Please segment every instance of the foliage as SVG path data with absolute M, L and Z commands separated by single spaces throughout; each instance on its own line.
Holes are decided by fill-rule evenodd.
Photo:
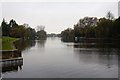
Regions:
M 11 19 L 8 25 L 7 21 L 6 23 L 4 19 L 3 19 L 0 29 L 2 29 L 2 36 L 7 36 L 16 38 L 29 39 L 33 39 L 31 40 L 36 39 L 36 33 L 35 29 L 34 29 L 30 27 L 29 26 L 27 23 L 27 27 L 24 23 L 23 25 L 18 25 L 15 20 L 12 19 L 12 21 Z
M 112 37 L 120 39 L 120 17 L 114 21 L 113 23 L 112 32 L 111 30 L 112 36 Z
M 90 26 L 92 27 L 87 27 L 85 30 L 85 37 L 90 38 L 95 38 L 96 34 L 95 36 L 96 32 L 95 34 L 96 28 L 95 26 Z
M 26 35 L 27 35 L 27 39 L 34 40 L 36 39 L 36 33 L 35 29 L 34 29 L 30 27 L 29 27 L 25 30 L 27 30 Z
M 94 17 L 86 17 L 82 19 L 80 19 L 78 23 L 74 25 L 74 29 L 72 30 L 67 29 L 61 32 L 62 37 L 61 35 L 63 41 L 76 41 L 72 39 L 76 39 L 77 37 L 78 42 L 80 37 L 89 38 L 99 38 L 104 39 L 102 38 L 107 39 L 117 39 L 115 40 L 119 39 L 120 41 L 120 16 L 119 18 L 114 20 L 113 14 L 110 12 L 107 13 L 107 18 L 103 18 L 105 17 L 98 19 Z
M 70 28 L 67 29 L 61 32 L 61 37 L 62 41 L 66 41 L 69 42 L 74 41 L 74 30 L 73 30 Z
M 74 36 L 77 37 L 83 37 L 85 35 L 84 30 L 85 29 L 77 26 L 74 26 Z
M 2 36 L 9 36 L 10 34 L 10 29 L 11 29 L 9 25 L 8 26 L 7 22 L 5 22 L 4 18 L 1 24 L 2 32 Z
M 20 26 L 12 27 L 11 29 L 10 36 L 13 37 L 17 38 L 21 38 L 25 39 L 25 38 L 27 35 L 27 29 L 22 25 L 18 25 Z
M 47 35 L 45 31 L 44 30 L 40 30 L 41 31 L 37 31 L 36 35 L 38 40 L 39 39 L 43 39 L 43 40 L 47 38 Z
M 103 38 L 110 38 L 111 36 L 111 30 L 113 25 L 113 21 L 105 18 L 100 18 L 98 23 L 97 26 L 96 33 L 96 37 Z

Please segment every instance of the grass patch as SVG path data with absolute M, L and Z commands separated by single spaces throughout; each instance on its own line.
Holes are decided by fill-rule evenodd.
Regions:
M 15 50 L 15 48 L 13 44 L 14 41 L 18 40 L 19 38 L 5 37 L 5 36 L 1 38 L 0 39 L 1 42 L 2 42 L 2 46 L 0 47 L 1 50 Z M 3 47 L 1 48 L 1 47 Z M 2 40 L 2 41 L 1 40 Z M 0 43 L 1 44 L 1 43 Z

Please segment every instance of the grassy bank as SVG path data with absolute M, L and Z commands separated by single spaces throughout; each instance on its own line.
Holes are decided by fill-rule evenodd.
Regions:
M 6 37 L 2 37 L 0 40 L 2 40 L 2 46 L 1 47 L 3 48 L 0 48 L 2 50 L 15 50 L 15 48 L 13 44 L 14 41 L 18 40 L 18 38 Z

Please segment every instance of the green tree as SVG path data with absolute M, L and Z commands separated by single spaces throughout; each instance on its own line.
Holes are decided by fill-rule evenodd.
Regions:
M 4 18 L 1 24 L 2 32 L 2 36 L 9 36 L 10 34 L 11 27 L 7 24 L 7 21 L 6 23 Z
M 85 35 L 84 30 L 85 32 L 85 29 L 77 26 L 75 24 L 74 26 L 74 33 L 75 37 L 84 37 Z
M 96 37 L 95 33 L 96 27 L 94 26 L 89 27 L 85 28 L 85 37 L 88 38 L 95 38 Z
M 18 27 L 18 25 L 15 20 L 11 19 L 9 23 L 9 26 L 12 27 Z
M 10 36 L 13 37 L 25 39 L 27 35 L 27 31 L 25 27 L 23 25 L 19 25 L 19 26 L 12 27 L 11 29 Z
M 46 31 L 42 30 L 38 31 L 37 31 L 36 35 L 38 40 L 39 39 L 45 40 L 47 37 Z
M 111 36 L 111 30 L 113 23 L 113 21 L 105 18 L 100 18 L 98 24 L 97 24 L 96 37 L 103 38 L 110 38 Z
M 119 38 L 120 40 L 120 17 L 113 22 L 112 33 L 112 37 L 117 38 Z
M 34 40 L 36 39 L 36 33 L 35 29 L 33 29 L 30 27 L 28 27 L 27 30 L 27 39 Z
M 61 40 L 66 42 L 70 42 L 74 41 L 74 30 L 70 28 L 67 28 L 67 29 L 61 32 Z

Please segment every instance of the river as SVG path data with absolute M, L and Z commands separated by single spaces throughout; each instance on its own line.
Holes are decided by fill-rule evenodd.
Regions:
M 12 66 L 9 70 L 8 68 L 4 68 L 3 77 L 6 78 L 118 78 L 118 57 L 116 48 L 98 48 L 94 46 L 91 47 L 91 46 L 86 47 L 86 43 L 85 45 L 78 43 L 66 43 L 61 41 L 61 39 L 56 37 L 57 38 L 47 38 L 47 40 L 39 40 L 28 42 L 29 46 L 25 46 L 25 49 L 24 46 L 26 44 L 22 43 L 20 47 L 23 48 L 22 50 L 23 64 L 18 66 Z M 93 44 L 87 44 L 90 45 L 95 45 Z M 84 46 L 81 46 L 82 45 Z

